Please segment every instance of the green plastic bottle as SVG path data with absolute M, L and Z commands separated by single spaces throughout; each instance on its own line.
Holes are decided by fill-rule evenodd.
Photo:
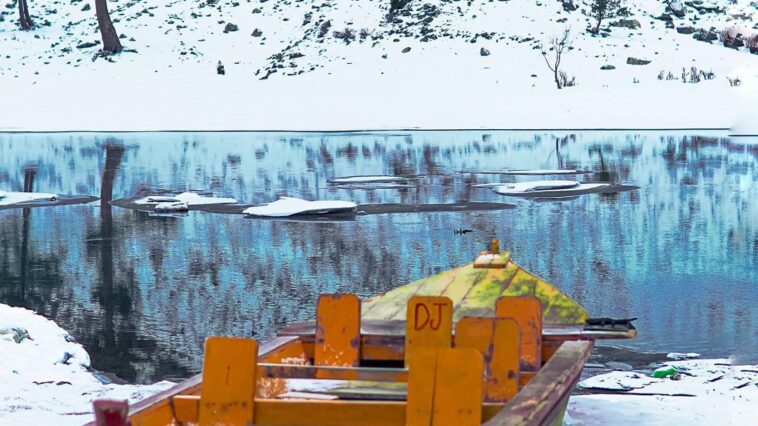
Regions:
M 676 367 L 672 366 L 664 366 L 657 369 L 653 371 L 652 377 L 657 378 L 665 378 L 671 376 L 673 376 L 679 373 L 679 371 Z

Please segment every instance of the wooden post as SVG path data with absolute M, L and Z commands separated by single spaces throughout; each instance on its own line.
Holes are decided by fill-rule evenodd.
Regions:
M 408 300 L 406 318 L 405 359 L 406 365 L 410 365 L 410 360 L 416 348 L 450 348 L 452 339 L 452 316 L 453 304 L 450 298 L 442 296 L 413 296 Z
M 102 399 L 93 401 L 93 409 L 95 416 L 95 424 L 98 426 L 129 426 L 130 424 L 128 417 L 128 400 L 114 400 Z
M 538 298 L 527 296 L 507 297 L 500 297 L 496 302 L 495 314 L 499 318 L 514 318 L 519 324 L 521 333 L 520 362 L 520 370 L 525 371 L 536 372 L 541 368 L 542 362 L 542 330 L 543 326 L 542 315 L 542 307 Z
M 520 346 L 519 325 L 515 320 L 502 318 L 482 318 L 464 317 L 457 324 L 455 339 L 455 348 L 470 348 L 478 350 L 484 356 L 486 388 L 486 400 L 492 402 L 504 402 L 514 397 L 518 391 L 519 381 L 519 352 Z
M 361 303 L 359 298 L 352 294 L 333 294 L 329 295 L 321 295 L 318 300 L 314 354 L 314 364 L 318 366 L 358 367 L 360 363 L 360 354 L 361 336 L 360 329 Z M 317 373 L 317 378 L 336 378 L 331 372 L 326 371 Z
M 205 353 L 202 376 L 202 386 L 199 410 L 199 426 L 225 424 L 244 425 L 253 424 L 254 418 L 254 403 L 256 380 L 256 373 L 258 346 L 255 340 L 249 339 L 225 337 L 209 337 L 206 342 Z

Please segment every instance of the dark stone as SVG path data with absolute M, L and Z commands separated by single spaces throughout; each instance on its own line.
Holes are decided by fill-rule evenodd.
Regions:
M 402 51 L 402 53 L 407 53 L 411 51 L 411 48 L 409 47 L 405 47 Z
M 217 74 L 221 75 L 225 75 L 225 68 L 223 64 L 222 64 L 220 60 L 217 65 Z
M 304 54 L 297 52 L 296 52 L 289 55 L 289 59 L 295 59 L 300 58 L 305 56 Z
M 251 35 L 254 37 L 258 37 L 262 36 L 263 33 L 262 32 L 260 29 L 256 28 L 252 33 Z
M 664 21 L 672 21 L 673 19 L 673 17 L 669 14 L 664 13 L 656 19 L 658 19 Z
M 225 27 L 223 32 L 225 33 L 238 31 L 238 26 L 232 23 L 227 23 Z
M 99 43 L 99 41 L 94 41 L 96 42 L 88 42 L 82 43 L 76 46 L 76 48 L 80 49 L 84 49 L 94 47 L 98 45 Z
M 616 69 L 616 67 L 612 65 L 604 65 L 599 68 L 602 70 L 612 70 Z
M 640 59 L 632 57 L 628 57 L 626 63 L 630 65 L 645 65 L 649 64 L 652 60 L 648 60 Z
M 577 10 L 577 6 L 574 4 L 573 0 L 562 0 L 562 6 L 565 11 L 569 12 Z
M 692 34 L 696 32 L 697 30 L 696 28 L 689 26 L 683 26 L 681 27 L 677 27 L 677 32 L 681 34 Z
M 670 1 L 667 7 L 667 11 L 671 12 L 674 15 L 680 18 L 684 17 L 686 13 L 686 10 L 684 5 L 681 1 L 677 0 Z
M 627 28 L 632 30 L 641 28 L 641 24 L 638 20 L 630 19 L 629 20 L 625 19 L 620 19 L 619 21 L 613 22 L 610 23 L 610 26 Z
M 488 56 L 490 55 L 490 51 L 487 49 L 483 47 L 480 50 L 480 55 L 483 56 Z
M 88 3 L 84 5 L 81 10 L 83 11 L 87 11 L 91 10 L 91 7 L 89 3 Z
M 706 42 L 710 43 L 718 39 L 718 34 L 712 31 L 707 31 L 701 30 L 693 35 L 694 39 L 699 41 Z

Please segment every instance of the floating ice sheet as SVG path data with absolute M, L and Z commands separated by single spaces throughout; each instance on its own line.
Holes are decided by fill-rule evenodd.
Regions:
M 260 206 L 251 207 L 244 210 L 243 213 L 254 216 L 269 217 L 285 217 L 297 215 L 328 214 L 355 212 L 357 204 L 347 201 L 334 201 L 330 200 L 310 201 L 289 197 L 282 197 L 274 202 Z

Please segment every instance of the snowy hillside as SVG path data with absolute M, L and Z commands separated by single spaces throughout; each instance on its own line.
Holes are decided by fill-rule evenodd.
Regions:
M 745 38 L 758 33 L 758 3 L 742 0 L 711 3 L 645 0 L 625 0 L 628 16 L 605 20 L 598 35 L 587 30 L 594 25 L 589 0 L 430 1 L 414 0 L 390 14 L 390 0 L 302 0 L 110 1 L 111 16 L 126 51 L 111 58 L 96 57 L 100 44 L 93 3 L 85 0 L 28 1 L 35 29 L 21 32 L 14 3 L 8 3 L 0 16 L 0 93 L 14 104 L 3 103 L 0 128 L 41 130 L 88 129 L 280 129 L 447 128 L 728 127 L 737 122 L 754 122 L 758 90 L 758 57 L 745 46 L 725 47 L 717 34 L 727 28 Z M 578 85 L 558 91 L 539 47 L 569 27 L 571 46 L 564 54 L 561 67 Z M 702 81 L 690 83 L 692 66 Z M 219 60 L 226 74 L 216 73 Z

